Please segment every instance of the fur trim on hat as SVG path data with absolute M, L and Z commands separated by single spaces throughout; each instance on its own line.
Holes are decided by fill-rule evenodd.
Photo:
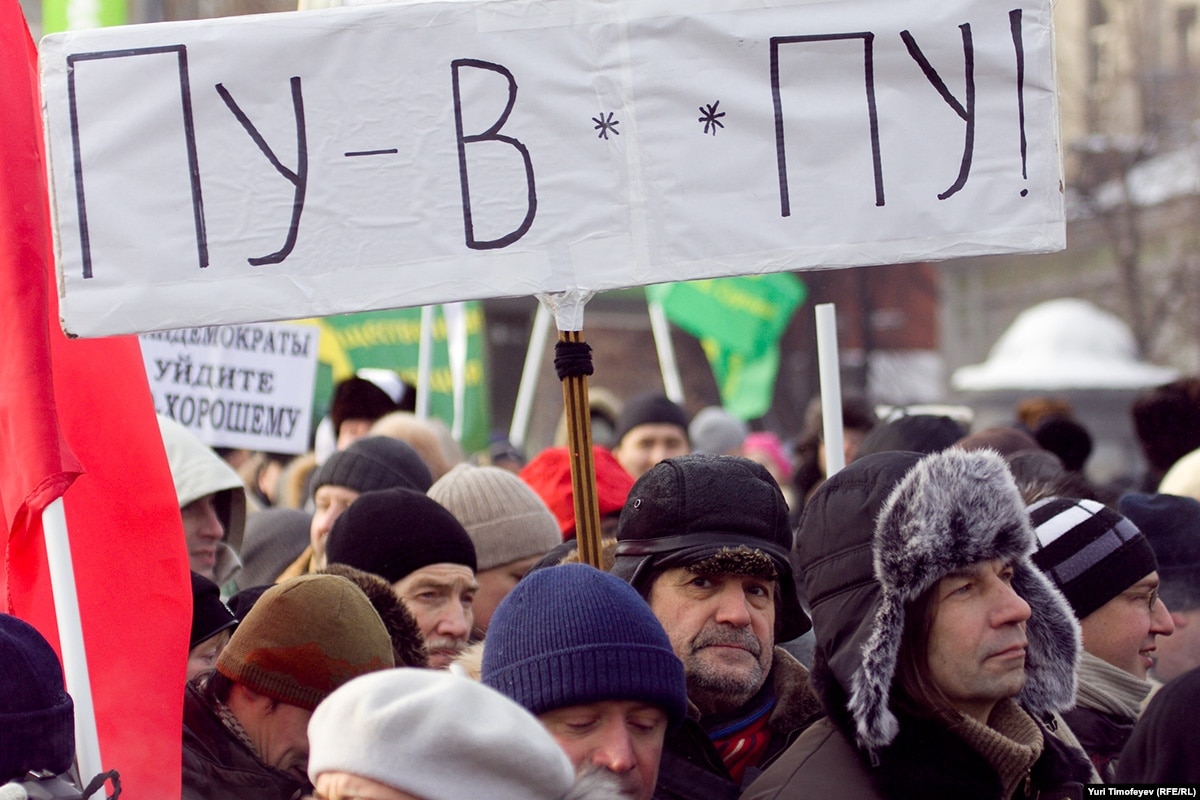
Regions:
M 860 746 L 873 751 L 889 745 L 898 733 L 898 721 L 888 705 L 905 623 L 905 608 L 946 575 L 989 559 L 1010 560 L 1014 571 L 1013 588 L 1032 608 L 1026 627 L 1028 645 L 1025 666 L 1025 684 L 1017 700 L 1037 717 L 1072 706 L 1076 688 L 1075 670 L 1082 645 L 1078 625 L 1066 600 L 1029 560 L 1035 546 L 1034 533 L 1019 494 L 1003 459 L 993 451 L 964 452 L 953 448 L 920 460 L 891 492 L 878 517 L 874 537 L 874 572 L 882 593 L 871 632 L 862 652 L 860 664 L 853 676 L 849 702 Z

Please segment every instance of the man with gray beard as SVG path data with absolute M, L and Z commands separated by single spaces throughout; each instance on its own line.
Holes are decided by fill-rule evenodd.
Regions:
M 794 639 L 812 627 L 799 602 L 789 557 L 791 542 L 787 506 L 780 489 L 765 468 L 750 460 L 733 456 L 688 455 L 662 461 L 637 480 L 621 513 L 613 573 L 629 582 L 649 603 L 685 668 L 690 718 L 667 734 L 654 796 L 658 800 L 731 800 L 821 714 L 820 702 L 810 689 L 808 670 L 774 642 Z

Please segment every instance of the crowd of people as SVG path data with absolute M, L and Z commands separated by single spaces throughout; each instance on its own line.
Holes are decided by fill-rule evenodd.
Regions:
M 477 800 L 722 800 L 813 797 L 1078 798 L 1085 783 L 1200 783 L 1200 744 L 1186 720 L 1200 684 L 1200 379 L 1187 378 L 1143 393 L 1132 409 L 1148 472 L 1135 486 L 1096 485 L 1086 478 L 1091 435 L 1061 400 L 1034 397 L 1017 405 L 1012 425 L 972 431 L 964 419 L 911 413 L 881 421 L 867 404 L 848 399 L 843 410 L 845 468 L 827 476 L 819 406 L 791 444 L 711 406 L 693 416 L 660 394 L 618 402 L 599 391 L 593 410 L 602 568 L 579 562 L 569 451 L 552 446 L 531 458 L 502 440 L 480 459 L 465 459 L 442 425 L 414 416 L 387 387 L 354 377 L 338 387 L 322 446 L 305 456 L 217 453 L 172 420 L 160 419 L 192 570 L 193 610 L 182 732 L 184 800 Z M 62 778 L 73 761 L 72 705 L 54 652 L 34 628 L 0 614 L 0 788 Z

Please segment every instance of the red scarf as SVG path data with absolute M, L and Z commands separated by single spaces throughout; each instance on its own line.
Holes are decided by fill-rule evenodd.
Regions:
M 736 783 L 740 784 L 747 768 L 758 764 L 765 755 L 771 736 L 767 726 L 769 714 L 760 715 L 746 726 L 735 731 L 722 738 L 711 740 Z

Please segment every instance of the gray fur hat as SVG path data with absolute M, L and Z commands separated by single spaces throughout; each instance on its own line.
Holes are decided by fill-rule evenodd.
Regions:
M 948 574 L 980 562 L 998 558 L 1012 561 L 1014 590 L 1032 607 L 1027 624 L 1026 681 L 1017 701 L 1038 717 L 1072 706 L 1075 696 L 1075 671 L 1081 646 L 1080 630 L 1068 603 L 1029 559 L 1037 543 L 1021 497 L 1002 457 L 989 450 L 967 452 L 954 448 L 924 457 L 904 452 L 881 453 L 855 462 L 825 483 L 806 508 L 797 539 L 799 564 L 806 574 L 808 595 L 818 636 L 817 648 L 847 695 L 859 745 L 872 752 L 891 744 L 900 726 L 889 705 L 908 606 Z

